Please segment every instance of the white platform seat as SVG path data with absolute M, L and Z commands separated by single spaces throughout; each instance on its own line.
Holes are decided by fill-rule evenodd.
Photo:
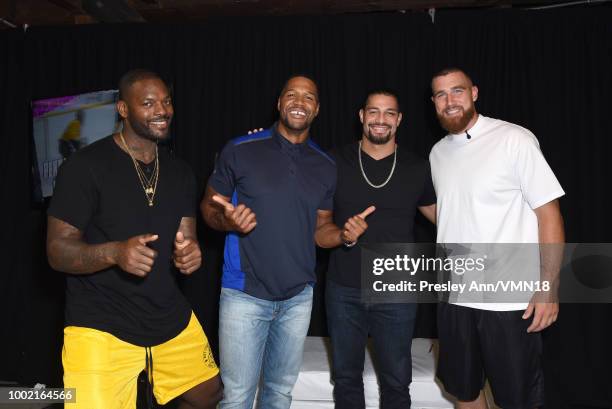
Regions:
M 333 387 L 330 374 L 329 338 L 315 337 L 307 337 L 305 344 L 303 364 L 296 384 L 293 390 L 293 398 L 292 409 L 310 409 L 317 408 L 324 409 L 333 408 Z M 443 396 L 442 390 L 435 379 L 435 351 L 432 347 L 432 340 L 415 338 L 412 345 L 413 379 L 411 386 L 412 409 L 453 409 L 452 403 Z M 368 409 L 379 409 L 379 390 L 369 348 L 364 369 L 364 388 L 366 405 Z

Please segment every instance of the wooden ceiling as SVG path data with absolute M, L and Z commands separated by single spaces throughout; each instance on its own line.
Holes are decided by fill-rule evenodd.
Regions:
M 193 22 L 202 21 L 209 17 L 222 16 L 277 15 L 290 15 L 309 14 L 313 15 L 391 11 L 418 11 L 433 8 L 478 8 L 551 6 L 563 2 L 543 0 L 0 0 L 0 27 L 7 28 L 11 26 L 56 25 L 85 24 L 107 22 Z

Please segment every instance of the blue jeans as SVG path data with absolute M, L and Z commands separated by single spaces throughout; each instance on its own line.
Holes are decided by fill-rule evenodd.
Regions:
M 271 301 L 259 299 L 234 289 L 222 288 L 221 292 L 219 318 L 220 371 L 224 387 L 224 398 L 220 404 L 220 409 L 252 409 L 256 390 L 261 375 L 258 408 L 265 409 L 288 409 L 291 404 L 291 392 L 297 379 L 302 362 L 304 341 L 309 327 L 312 305 L 313 287 L 307 284 L 305 289 L 299 294 L 287 300 L 281 301 Z
M 335 409 L 365 409 L 363 378 L 365 351 L 369 333 L 372 339 L 374 350 L 374 360 L 379 380 L 382 409 L 400 408 L 405 409 L 410 408 L 411 403 L 409 389 L 412 377 L 411 347 L 417 308 L 417 304 L 406 304 L 392 303 L 386 304 L 361 302 L 361 289 L 345 287 L 328 280 L 326 290 L 326 304 L 328 328 L 331 339 L 332 351 L 332 378 L 334 382 Z

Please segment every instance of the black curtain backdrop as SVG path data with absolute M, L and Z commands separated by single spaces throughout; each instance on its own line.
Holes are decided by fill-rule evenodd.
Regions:
M 0 380 L 61 385 L 60 353 L 62 332 L 63 276 L 49 269 L 45 259 L 45 204 L 37 204 L 32 193 L 32 148 L 30 100 L 116 88 L 117 79 L 129 68 L 144 67 L 160 72 L 172 86 L 176 113 L 170 146 L 193 166 L 203 190 L 217 153 L 228 139 L 249 129 L 268 126 L 275 118 L 276 98 L 284 80 L 292 73 L 311 73 L 320 83 L 321 112 L 313 127 L 313 137 L 324 149 L 338 146 L 360 137 L 357 112 L 367 89 L 386 85 L 399 91 L 404 115 L 398 139 L 425 158 L 441 135 L 429 97 L 429 80 L 435 69 L 448 65 L 466 67 L 480 89 L 478 112 L 526 126 L 535 133 L 548 160 L 568 194 L 561 202 L 569 242 L 609 242 L 611 222 L 604 196 L 610 179 L 610 96 L 612 89 L 612 7 L 604 5 L 551 10 L 437 11 L 434 23 L 427 13 L 350 15 L 318 17 L 250 18 L 223 18 L 196 25 L 97 25 L 0 31 L 0 91 L 3 101 L 0 111 L 0 188 L 3 212 L 0 247 L 2 275 L 0 294 Z M 611 408 L 612 338 L 608 331 L 612 316 L 610 305 L 562 305 L 558 323 L 545 332 L 545 361 L 548 408 Z M 223 237 L 200 223 L 200 239 L 204 249 L 205 267 L 180 282 L 216 349 L 217 312 Z M 324 285 L 318 285 L 310 334 L 326 335 L 322 298 Z M 424 306 L 419 325 L 419 335 L 435 336 L 432 307 Z M 432 228 L 419 222 L 418 229 L 420 240 L 432 240 Z M 324 283 L 326 254 L 321 250 L 318 273 Z

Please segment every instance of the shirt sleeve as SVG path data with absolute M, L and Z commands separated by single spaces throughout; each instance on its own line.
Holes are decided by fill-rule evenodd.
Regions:
M 425 161 L 424 183 L 423 190 L 421 196 L 417 202 L 418 206 L 428 206 L 436 203 L 436 196 L 435 191 L 432 180 L 431 168 L 429 162 L 430 161 Z
M 208 183 L 209 186 L 222 195 L 228 197 L 232 196 L 235 186 L 235 173 L 236 169 L 235 148 L 230 141 L 221 152 L 216 161 L 213 173 L 209 178 Z
M 47 214 L 68 223 L 83 232 L 89 224 L 95 212 L 98 195 L 94 179 L 91 170 L 80 157 L 72 157 L 61 165 L 56 176 L 53 196 Z
M 543 156 L 536 138 L 531 132 L 526 131 L 516 139 L 514 169 L 519 181 L 520 187 L 523 195 L 526 201 L 533 210 L 565 194 L 555 175 Z

